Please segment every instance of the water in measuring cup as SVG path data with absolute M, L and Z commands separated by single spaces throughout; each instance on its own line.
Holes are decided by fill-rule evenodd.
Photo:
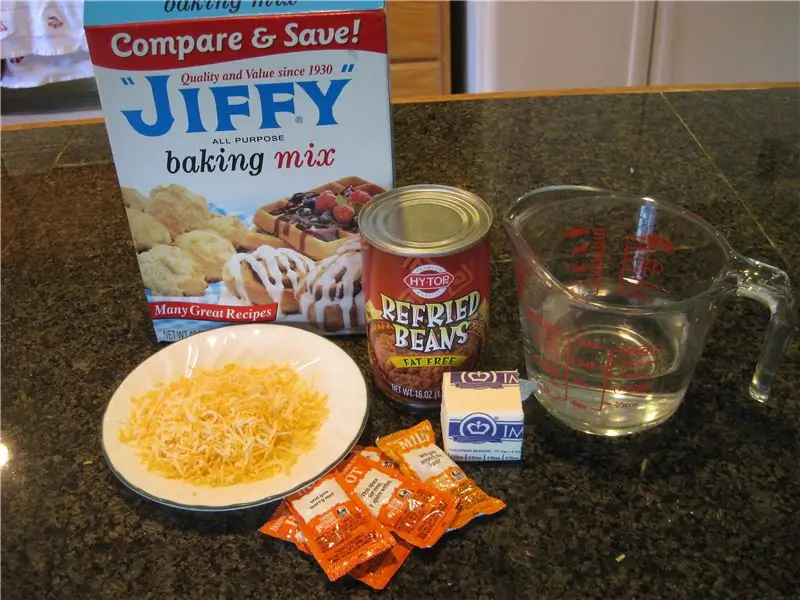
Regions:
M 615 436 L 638 432 L 662 423 L 674 413 L 684 396 L 691 375 L 682 366 L 688 332 L 686 316 L 680 313 L 645 317 L 633 317 L 579 309 L 567 302 L 566 297 L 555 295 L 547 298 L 535 319 L 529 314 L 522 321 L 526 361 L 529 376 L 537 380 L 536 398 L 553 416 L 574 428 L 592 434 Z M 634 298 L 616 294 L 617 282 L 608 280 L 587 290 L 582 282 L 567 286 L 581 295 L 616 305 L 628 303 L 656 306 L 670 302 L 670 296 L 662 290 L 638 288 Z

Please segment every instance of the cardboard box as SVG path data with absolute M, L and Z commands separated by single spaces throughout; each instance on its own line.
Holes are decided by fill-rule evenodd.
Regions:
M 521 460 L 524 435 L 524 418 L 518 373 L 514 371 L 488 371 L 484 372 L 449 372 L 444 374 L 442 394 L 441 425 L 445 452 L 455 461 L 498 461 Z
M 361 261 L 357 212 L 375 195 L 394 186 L 385 4 L 374 0 L 210 2 L 101 0 L 86 3 L 84 24 L 126 211 L 158 341 L 171 341 L 230 323 L 275 321 L 310 328 L 325 334 L 361 333 L 364 329 L 364 301 L 360 283 Z

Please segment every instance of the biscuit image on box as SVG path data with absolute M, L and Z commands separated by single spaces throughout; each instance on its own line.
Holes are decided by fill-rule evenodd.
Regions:
M 230 241 L 236 247 L 241 247 L 245 236 L 248 232 L 246 225 L 233 215 L 225 216 L 214 214 L 210 214 L 208 219 L 202 225 L 201 230 L 213 232 Z
M 177 184 L 172 184 L 165 186 L 158 186 L 152 189 L 146 205 L 146 211 L 164 224 L 174 238 L 187 231 L 199 229 L 209 217 L 207 201 L 203 196 L 196 194 Z
M 255 214 L 253 219 L 259 233 L 275 236 L 288 243 L 291 247 L 316 260 L 321 260 L 332 255 L 345 239 L 359 233 L 358 226 L 358 214 L 362 206 L 371 200 L 373 196 L 384 191 L 381 187 L 357 177 L 348 177 L 320 186 L 309 191 L 296 193 L 292 197 L 261 207 Z
M 157 219 L 153 216 L 135 209 L 126 207 L 126 215 L 128 220 L 136 251 L 140 252 L 148 250 L 159 244 L 164 244 L 169 245 L 172 240 L 170 233 L 164 225 Z
M 207 285 L 202 268 L 189 253 L 175 246 L 158 245 L 138 256 L 139 267 L 145 287 L 149 288 L 154 295 L 165 296 L 201 296 L 205 292 Z
M 325 332 L 334 333 L 339 331 L 355 329 L 364 326 L 364 296 L 362 282 L 362 267 L 361 256 L 357 237 L 353 235 L 353 239 L 348 240 L 331 256 L 315 264 L 304 280 L 297 294 L 302 314 L 312 323 Z
M 147 198 L 134 188 L 122 187 L 121 189 L 124 205 L 129 208 L 139 211 L 144 211 L 147 203 Z
M 223 270 L 223 280 L 228 290 L 236 297 L 253 305 L 264 305 L 278 303 L 280 313 L 291 314 L 299 312 L 299 305 L 295 297 L 296 290 L 314 264 L 309 258 L 290 248 L 273 248 L 269 246 L 262 246 L 253 252 L 236 254 L 229 259 Z
M 229 240 L 213 232 L 199 230 L 187 232 L 179 236 L 176 241 L 177 246 L 192 255 L 195 260 L 203 270 L 206 281 L 211 282 L 221 281 L 223 267 L 230 257 L 235 253 L 235 249 Z

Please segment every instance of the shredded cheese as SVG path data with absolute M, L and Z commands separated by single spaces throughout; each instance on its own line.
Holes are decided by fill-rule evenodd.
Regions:
M 160 384 L 147 394 L 133 399 L 130 417 L 120 430 L 119 441 L 133 446 L 149 471 L 197 485 L 218 487 L 257 481 L 289 472 L 300 456 L 314 448 L 317 434 L 328 415 L 327 396 L 314 390 L 291 366 L 274 364 L 264 368 L 245 368 L 229 364 L 219 370 L 196 370 L 179 380 Z

